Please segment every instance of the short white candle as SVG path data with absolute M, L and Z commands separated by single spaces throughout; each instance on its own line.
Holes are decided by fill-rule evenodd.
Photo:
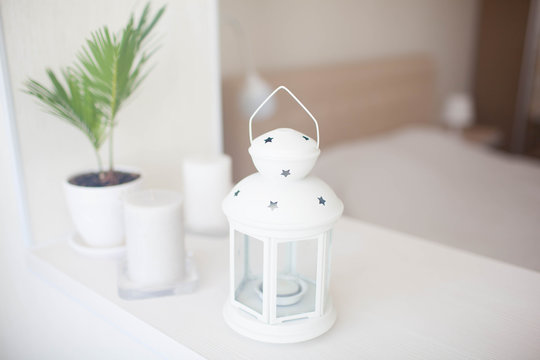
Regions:
M 163 190 L 144 190 L 127 194 L 124 198 L 124 210 L 126 237 L 126 250 L 127 274 L 130 280 L 142 285 L 154 285 L 171 283 L 182 279 L 184 275 L 185 265 L 185 251 L 182 220 L 182 198 L 179 193 Z
M 185 203 L 185 220 L 187 229 L 193 232 L 211 234 L 227 234 L 228 222 L 221 208 L 221 204 L 223 200 L 232 187 L 231 160 L 229 156 L 224 154 L 220 154 L 208 157 L 188 158 L 183 163 L 183 179 Z

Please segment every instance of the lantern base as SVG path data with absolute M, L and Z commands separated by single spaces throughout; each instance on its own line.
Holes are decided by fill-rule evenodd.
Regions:
M 320 317 L 298 319 L 276 324 L 270 324 L 264 323 L 258 320 L 251 315 L 235 307 L 228 301 L 227 301 L 223 309 L 223 315 L 226 322 L 232 329 L 244 336 L 258 341 L 270 343 L 295 343 L 309 340 L 321 335 L 330 329 L 333 325 L 337 317 L 336 311 L 330 302 L 325 313 Z

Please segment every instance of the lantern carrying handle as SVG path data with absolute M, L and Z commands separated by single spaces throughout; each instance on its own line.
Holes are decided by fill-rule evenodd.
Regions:
M 252 125 L 253 119 L 262 107 L 269 101 L 272 96 L 280 90 L 285 90 L 302 108 L 310 117 L 314 122 L 316 127 L 317 143 L 317 150 L 319 147 L 319 128 L 318 123 L 314 116 L 311 113 L 300 101 L 289 89 L 284 86 L 280 86 L 274 90 L 259 106 L 254 112 L 251 116 L 249 120 L 249 127 L 250 145 L 253 141 L 252 129 Z

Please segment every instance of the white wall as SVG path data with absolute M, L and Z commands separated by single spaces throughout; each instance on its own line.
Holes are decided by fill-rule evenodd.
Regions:
M 28 76 L 43 80 L 45 66 L 56 68 L 61 64 L 67 64 L 89 31 L 106 23 L 116 29 L 124 23 L 132 9 L 141 9 L 145 2 L 137 0 L 108 1 L 104 0 L 78 1 L 1 0 L 0 8 L 6 40 L 19 134 L 32 218 L 32 229 L 38 245 L 66 231 L 70 225 L 64 205 L 60 183 L 64 175 L 76 169 L 94 166 L 94 160 L 90 146 L 84 137 L 68 125 L 43 113 L 30 97 L 21 93 L 22 83 Z M 214 43 L 212 37 L 215 7 L 215 0 L 178 0 L 169 3 L 167 12 L 159 26 L 162 46 L 155 58 L 156 67 L 133 100 L 121 113 L 116 145 L 118 162 L 139 166 L 144 170 L 150 185 L 179 188 L 181 158 L 187 154 L 212 152 L 220 148 L 215 123 L 217 110 L 212 101 L 219 92 Z M 24 247 L 16 188 L 14 161 L 6 116 L 0 113 L 0 359 L 155 359 L 155 353 L 83 307 L 28 271 L 24 260 L 28 250 Z M 163 1 L 153 1 L 154 9 Z
M 21 91 L 24 81 L 29 77 L 44 81 L 46 66 L 55 69 L 70 64 L 81 45 L 90 32 L 106 24 L 115 30 L 124 25 L 133 10 L 141 11 L 146 2 L 138 0 L 109 1 L 105 0 L 46 1 L 30 0 L 4 0 L 0 4 L 4 25 L 10 71 L 14 92 L 15 108 L 19 129 L 24 171 L 27 185 L 33 234 L 38 244 L 63 234 L 70 225 L 63 197 L 61 182 L 69 173 L 96 167 L 96 161 L 90 143 L 80 132 L 68 124 L 43 112 L 33 99 Z M 116 162 L 141 168 L 149 186 L 181 189 L 181 160 L 184 155 L 194 153 L 207 153 L 217 149 L 219 142 L 215 134 L 216 106 L 212 106 L 219 89 L 216 81 L 218 74 L 214 67 L 215 55 L 210 42 L 213 33 L 211 12 L 214 1 L 183 0 L 169 2 L 166 13 L 156 28 L 156 35 L 162 46 L 153 59 L 154 68 L 139 90 L 119 114 L 115 138 Z M 153 1 L 154 12 L 165 1 Z
M 22 219 L 20 218 L 14 172 L 14 155 L 11 150 L 11 141 L 6 125 L 7 119 L 0 115 L 0 278 L 0 359 L 98 359 L 151 359 L 156 358 L 152 352 L 100 319 L 94 316 L 87 310 L 29 272 L 25 263 L 26 249 L 23 243 Z
M 478 0 L 342 0 L 324 1 L 302 0 L 289 1 L 285 0 L 261 1 L 239 0 L 221 0 L 221 15 L 235 17 L 245 27 L 247 39 L 252 43 L 255 63 L 259 69 L 274 69 L 299 67 L 307 65 L 346 62 L 362 59 L 418 52 L 431 54 L 438 66 L 440 96 L 444 96 L 450 92 L 471 90 L 478 16 Z M 243 64 L 237 52 L 238 44 L 230 27 L 224 22 L 222 26 L 222 73 L 227 74 L 237 73 Z

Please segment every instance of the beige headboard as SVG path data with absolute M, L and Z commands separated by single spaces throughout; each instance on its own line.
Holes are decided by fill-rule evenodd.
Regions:
M 263 77 L 273 86 L 285 85 L 298 97 L 319 121 L 322 149 L 334 144 L 376 134 L 409 124 L 426 123 L 433 122 L 436 98 L 435 91 L 435 69 L 432 61 L 428 56 L 417 55 L 413 56 L 364 61 L 355 63 L 323 66 L 262 73 Z M 245 79 L 237 77 L 223 79 L 223 111 L 225 152 L 233 157 L 233 172 L 235 181 L 255 171 L 247 150 L 249 146 L 248 129 L 249 116 L 240 111 L 238 93 Z M 293 100 L 283 91 L 276 94 L 277 105 L 275 114 L 271 118 L 258 122 L 254 122 L 254 137 L 274 128 L 287 127 L 296 129 L 314 137 L 315 131 L 312 121 Z

